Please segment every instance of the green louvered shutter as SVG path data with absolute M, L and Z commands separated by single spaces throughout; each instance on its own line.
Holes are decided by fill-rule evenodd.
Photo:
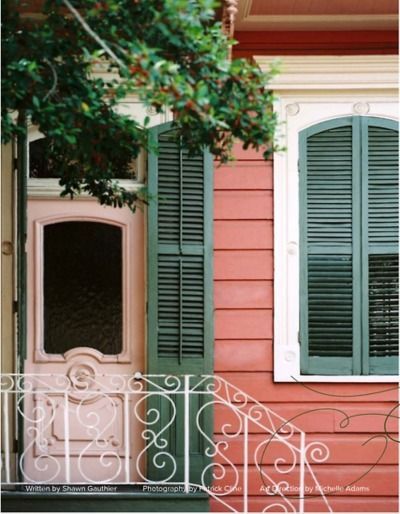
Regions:
M 300 149 L 300 190 L 301 294 L 300 301 L 301 309 L 300 332 L 301 350 L 301 369 L 303 373 L 316 374 L 353 374 L 353 339 L 358 327 L 354 320 L 353 306 L 355 295 L 353 252 L 353 246 L 358 243 L 352 225 L 354 196 L 353 160 L 354 148 L 352 118 L 347 118 L 312 127 L 301 134 Z
M 301 371 L 305 374 L 331 375 L 362 374 L 396 374 L 398 370 L 398 142 L 394 122 L 377 118 L 349 117 L 321 123 L 300 133 L 300 321 Z
M 189 156 L 169 124 L 165 124 L 152 129 L 151 138 L 157 144 L 158 152 L 149 155 L 148 172 L 148 186 L 150 195 L 155 196 L 156 200 L 149 203 L 148 216 L 148 372 L 152 374 L 197 375 L 212 373 L 213 351 L 212 232 L 213 204 L 213 162 L 210 152 L 204 151 L 201 155 Z M 199 475 L 206 465 L 204 454 L 206 441 L 200 437 L 195 418 L 201 402 L 205 400 L 204 396 L 192 395 L 190 401 L 191 452 L 190 459 L 191 482 L 198 482 Z M 176 395 L 175 402 L 177 413 L 176 419 L 168 430 L 168 451 L 175 457 L 178 467 L 173 479 L 179 482 L 183 477 L 183 395 Z M 162 415 L 160 426 L 166 425 L 171 417 L 173 407 L 170 402 L 155 397 L 156 407 Z M 150 474 L 159 480 L 169 475 L 171 468 L 168 462 L 162 470 L 156 468 L 153 457 L 157 452 L 150 451 L 149 466 Z M 207 408 L 201 423 L 205 433 L 211 432 L 212 416 L 211 408 Z M 194 385 L 195 378 L 191 378 L 191 384 Z
M 213 336 L 212 323 L 213 308 L 212 289 L 212 158 L 206 150 L 202 155 L 189 157 L 187 151 L 182 149 L 176 137 L 167 124 L 152 130 L 157 140 L 158 154 L 149 155 L 149 174 L 148 181 L 149 193 L 158 199 L 149 205 L 148 234 L 149 239 L 148 254 L 149 270 L 148 268 L 149 373 L 192 374 L 210 373 L 212 369 Z
M 363 287 L 364 291 L 363 330 L 364 340 L 369 342 L 369 350 L 364 352 L 363 367 L 366 374 L 398 374 L 398 362 L 399 316 L 398 289 L 398 262 L 398 247 L 399 241 L 398 234 L 399 171 L 398 164 L 399 154 L 398 125 L 393 121 L 369 117 L 362 119 L 362 143 L 363 147 L 362 160 L 363 178 L 368 179 L 363 182 L 363 202 L 366 207 L 363 217 L 363 262 L 365 270 Z

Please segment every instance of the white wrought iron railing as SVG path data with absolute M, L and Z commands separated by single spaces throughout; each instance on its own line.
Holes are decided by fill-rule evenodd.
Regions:
M 332 511 L 312 466 L 323 462 L 329 457 L 329 449 L 322 443 L 308 442 L 305 433 L 219 376 L 169 375 L 92 375 L 83 370 L 73 376 L 50 374 L 9 374 L 1 376 L 2 422 L 2 489 L 22 489 L 35 491 L 35 487 L 62 484 L 72 486 L 94 484 L 136 488 L 146 491 L 179 491 L 189 494 L 194 491 L 205 491 L 227 511 L 239 512 L 262 511 L 305 512 L 307 500 L 318 501 L 319 510 Z M 14 439 L 18 440 L 17 449 L 13 443 Z

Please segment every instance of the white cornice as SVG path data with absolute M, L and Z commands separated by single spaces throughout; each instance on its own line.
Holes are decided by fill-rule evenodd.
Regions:
M 364 13 L 361 7 L 362 2 L 359 2 L 359 11 L 352 14 L 343 14 L 339 12 L 335 14 L 296 14 L 292 13 L 284 14 L 252 14 L 253 0 L 239 0 L 237 19 L 235 23 L 235 30 L 240 31 L 294 30 L 298 31 L 315 30 L 331 30 L 335 31 L 342 30 L 397 30 L 398 22 L 398 15 L 389 13 L 373 14 Z
M 299 90 L 376 89 L 398 89 L 398 57 L 394 55 L 358 55 L 356 56 L 286 56 L 279 59 L 280 74 L 271 81 L 270 85 L 275 91 L 290 90 Z M 255 60 L 263 71 L 267 72 L 272 62 L 277 60 L 270 56 L 255 56 Z
M 344 30 L 395 30 L 396 28 L 398 19 L 397 15 L 297 15 L 293 16 L 285 15 L 252 15 L 237 22 L 235 26 L 236 30 L 250 31 L 271 30 L 298 30 L 331 30 L 335 31 Z

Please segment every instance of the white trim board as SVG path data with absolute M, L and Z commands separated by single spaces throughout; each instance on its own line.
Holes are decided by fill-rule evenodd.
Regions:
M 335 31 L 346 30 L 397 30 L 398 20 L 398 14 L 382 13 L 366 14 L 361 12 L 341 14 L 343 13 L 327 14 L 270 14 L 252 14 L 252 8 L 253 0 L 239 0 L 238 5 L 238 11 L 234 28 L 238 31 L 283 30 L 295 30 L 299 31 L 314 30 L 331 30 Z
M 291 382 L 295 380 L 306 382 L 399 382 L 399 376 L 317 376 L 300 374 L 300 349 L 298 340 L 299 324 L 299 241 L 298 162 L 299 157 L 298 144 L 299 132 L 314 124 L 337 117 L 356 115 L 367 115 L 394 119 L 398 119 L 397 87 L 393 78 L 382 82 L 382 77 L 391 75 L 395 66 L 393 59 L 388 59 L 386 72 L 374 67 L 379 59 L 358 56 L 359 70 L 350 71 L 334 58 L 327 58 L 289 57 L 283 64 L 283 70 L 289 70 L 290 82 L 284 72 L 274 80 L 276 97 L 275 110 L 281 123 L 278 141 L 287 150 L 274 155 L 274 375 L 275 382 Z M 361 74 L 364 81 L 368 75 L 368 88 L 364 89 L 355 82 L 357 74 Z M 271 58 L 256 58 L 266 72 Z M 347 64 L 356 67 L 356 62 L 352 59 L 346 59 Z M 329 74 L 329 81 L 325 76 L 322 70 Z M 388 56 L 379 56 L 383 59 Z
M 280 72 L 270 83 L 270 87 L 277 92 L 282 92 L 286 90 L 330 90 L 346 90 L 381 89 L 385 90 L 398 88 L 398 73 L 399 69 L 398 56 L 394 55 L 336 56 L 287 56 L 283 58 L 276 58 L 269 56 L 255 56 L 254 58 L 261 70 L 267 72 L 273 62 L 278 63 Z

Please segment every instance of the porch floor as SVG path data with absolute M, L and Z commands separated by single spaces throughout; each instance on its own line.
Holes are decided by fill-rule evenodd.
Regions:
M 205 492 L 182 493 L 176 493 L 127 492 L 49 492 L 2 491 L 2 512 L 209 512 L 209 497 Z

